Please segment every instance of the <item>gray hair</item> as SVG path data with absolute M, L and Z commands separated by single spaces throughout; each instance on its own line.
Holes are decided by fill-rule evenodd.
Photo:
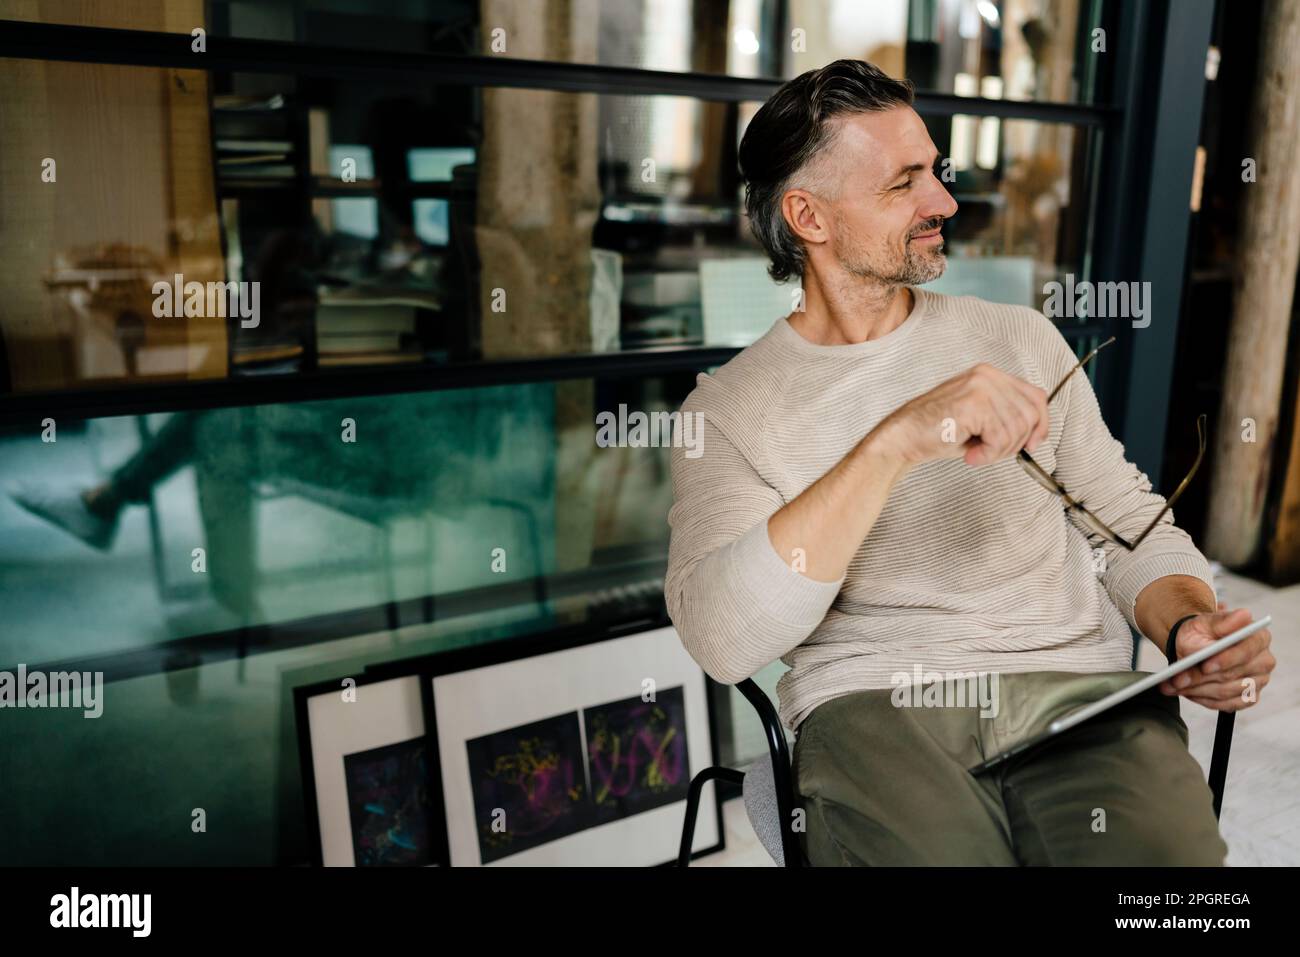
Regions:
M 781 210 L 782 197 L 800 179 L 818 184 L 827 177 L 825 169 L 812 169 L 813 163 L 833 143 L 836 126 L 829 121 L 844 114 L 882 111 L 914 102 L 914 90 L 911 81 L 894 79 L 867 61 L 843 59 L 800 75 L 782 86 L 754 115 L 740 143 L 738 154 L 740 170 L 746 185 L 745 204 L 753 233 L 771 259 L 769 274 L 778 283 L 803 274 L 806 259 L 803 247 L 792 232 Z

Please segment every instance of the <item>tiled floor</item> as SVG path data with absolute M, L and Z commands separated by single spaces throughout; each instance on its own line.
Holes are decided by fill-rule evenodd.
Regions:
M 1217 579 L 1219 597 L 1231 608 L 1248 607 L 1256 618 L 1272 614 L 1272 649 L 1278 662 L 1269 685 L 1261 692 L 1258 703 L 1237 715 L 1221 820 L 1221 831 L 1229 847 L 1229 866 L 1300 866 L 1300 585 L 1279 589 L 1221 571 Z M 732 800 L 725 805 L 726 849 L 693 862 L 692 866 L 774 866 L 749 825 L 741 800 Z M 1191 734 L 1190 750 L 1204 768 L 1208 768 L 1218 714 L 1185 700 L 1180 709 Z M 1146 642 L 1140 653 L 1139 670 L 1156 671 L 1165 664 L 1156 646 Z

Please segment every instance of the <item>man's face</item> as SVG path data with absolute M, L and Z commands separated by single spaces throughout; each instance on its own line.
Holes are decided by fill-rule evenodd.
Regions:
M 823 198 L 829 213 L 829 249 L 842 268 L 851 274 L 892 285 L 916 285 L 939 278 L 946 265 L 940 226 L 957 211 L 957 205 L 934 172 L 939 154 L 918 114 L 908 106 L 885 111 L 842 116 L 838 136 L 823 159 L 829 164 L 823 170 L 831 195 Z

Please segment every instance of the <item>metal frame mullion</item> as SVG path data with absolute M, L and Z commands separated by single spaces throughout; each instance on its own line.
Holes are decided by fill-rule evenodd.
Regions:
M 1148 75 L 1153 69 L 1150 46 L 1150 4 L 1144 1 L 1125 4 L 1108 4 L 1102 24 L 1113 45 L 1113 68 L 1102 75 L 1103 95 L 1119 109 L 1114 123 L 1102 133 L 1101 160 L 1096 185 L 1097 214 L 1090 248 L 1092 256 L 1088 278 L 1093 281 L 1117 281 L 1131 277 L 1140 252 L 1144 220 L 1137 212 L 1145 185 L 1145 170 L 1138 157 L 1147 150 L 1141 141 L 1150 124 L 1143 114 L 1143 92 L 1150 83 Z M 1103 416 L 1114 432 L 1119 433 L 1127 398 L 1127 373 L 1131 349 L 1130 326 L 1124 325 L 1112 329 L 1118 341 L 1108 361 L 1096 363 L 1095 385 Z
M 784 83 L 780 78 L 749 78 L 715 74 L 681 73 L 604 65 L 532 60 L 502 56 L 461 56 L 328 47 L 287 42 L 207 36 L 205 53 L 192 52 L 190 34 L 129 30 L 0 20 L 0 57 L 239 72 L 381 79 L 490 87 L 523 88 L 625 95 L 675 95 L 722 102 L 763 102 Z M 934 115 L 969 114 L 1097 126 L 1106 124 L 1115 111 L 1108 105 L 1003 100 L 919 91 L 914 102 L 919 113 Z
M 1214 17 L 1214 0 L 1181 0 L 1176 4 L 1160 2 L 1149 34 L 1163 43 L 1158 56 L 1149 57 L 1158 67 L 1155 96 L 1144 97 L 1151 106 L 1149 152 L 1142 155 L 1145 183 L 1129 208 L 1113 211 L 1116 216 L 1136 210 L 1144 227 L 1135 259 L 1116 264 L 1119 280 L 1151 282 L 1150 326 L 1139 330 L 1130 329 L 1125 400 L 1119 430 L 1130 459 L 1160 488 L 1178 328 L 1186 279 L 1187 253 L 1191 225 L 1190 198 L 1196 147 L 1199 143 L 1206 84 L 1204 70 Z

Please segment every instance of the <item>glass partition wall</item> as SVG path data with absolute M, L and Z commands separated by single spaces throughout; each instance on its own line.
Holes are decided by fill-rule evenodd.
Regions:
M 396 657 L 512 637 L 561 624 L 661 615 L 671 496 L 667 447 L 601 447 L 595 439 L 600 411 L 673 412 L 696 382 L 789 312 L 792 290 L 772 283 L 745 219 L 735 154 L 747 121 L 780 80 L 842 56 L 864 57 L 919 84 L 918 107 L 949 166 L 961 212 L 945 226 L 950 268 L 935 289 L 1040 307 L 1046 282 L 1092 274 L 1099 177 L 1118 115 L 1101 101 L 1107 69 L 1087 40 L 1109 9 L 1085 0 L 830 2 L 643 0 L 495 0 L 391 4 L 383 15 L 354 0 L 130 4 L 102 11 L 0 0 L 0 278 L 6 297 L 0 316 L 0 668 L 103 671 L 107 707 L 94 721 L 70 711 L 9 711 L 0 726 L 1 814 L 8 822 L 0 863 L 299 863 L 306 860 L 291 689 Z M 722 760 L 742 764 L 763 748 L 745 702 L 723 691 Z M 1081 353 L 1109 333 L 1080 317 L 1060 322 Z M 190 831 L 196 807 L 207 810 L 209 834 Z M 770 694 L 783 665 L 759 675 Z

